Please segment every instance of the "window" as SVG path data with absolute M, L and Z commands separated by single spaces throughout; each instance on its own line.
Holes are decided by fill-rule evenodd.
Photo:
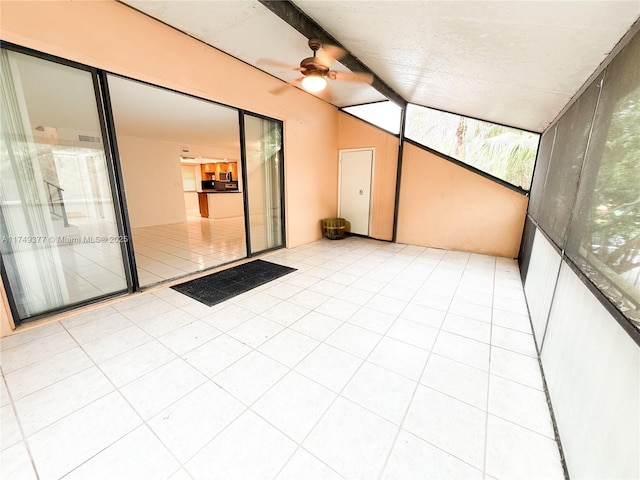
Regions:
M 383 101 L 374 103 L 360 105 L 342 108 L 342 110 L 385 130 L 396 135 L 400 133 L 400 126 L 402 109 L 394 103 L 390 101 Z
M 605 72 L 591 136 L 581 177 L 566 249 L 567 254 L 624 314 L 640 329 L 640 77 L 640 35 L 636 35 L 635 39 L 616 57 Z
M 540 135 L 520 130 L 411 104 L 407 107 L 406 130 L 404 136 L 436 151 L 467 164 L 525 190 L 529 190 Z

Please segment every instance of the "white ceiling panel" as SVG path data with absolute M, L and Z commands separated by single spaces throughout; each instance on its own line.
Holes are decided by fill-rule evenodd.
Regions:
M 387 84 L 409 102 L 538 132 L 544 130 L 607 56 L 640 15 L 640 1 L 454 1 L 434 0 L 412 1 L 344 1 L 294 0 L 295 4 Z M 253 0 L 218 1 L 126 0 L 127 4 L 287 82 L 299 76 L 298 72 L 261 63 L 261 59 L 271 59 L 295 66 L 304 58 L 311 55 L 304 36 L 260 3 Z M 331 97 L 326 99 L 338 107 L 384 100 L 383 96 L 369 85 L 331 81 Z M 343 65 L 334 61 L 333 70 L 346 70 Z
M 232 150 L 240 150 L 238 110 L 233 109 L 164 89 L 133 81 L 113 75 L 109 75 L 108 81 L 117 133 L 123 135 L 178 142 L 186 146 L 212 146 Z
M 354 1 L 350 2 L 295 0 L 296 4 L 388 84 L 410 102 L 535 131 L 542 131 L 555 117 L 609 53 L 640 14 L 640 1 Z
M 287 82 L 300 77 L 300 72 L 289 68 L 269 65 L 261 61 L 264 59 L 271 60 L 297 67 L 302 59 L 314 55 L 307 44 L 308 39 L 279 18 L 257 1 L 251 0 L 218 1 L 126 0 L 125 3 L 218 49 Z M 330 102 L 337 106 L 343 106 L 385 100 L 384 96 L 368 85 L 359 85 L 348 82 L 340 82 L 332 81 L 330 85 Z M 349 70 L 338 62 L 334 62 L 331 69 L 347 71 Z

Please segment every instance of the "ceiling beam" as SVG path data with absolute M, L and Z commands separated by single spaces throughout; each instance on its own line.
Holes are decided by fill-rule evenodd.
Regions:
M 311 18 L 305 14 L 302 10 L 289 0 L 257 0 L 263 5 L 303 35 L 309 39 L 317 39 L 324 43 L 338 46 L 348 53 L 339 61 L 353 72 L 361 72 L 373 74 L 373 81 L 372 86 L 379 92 L 387 98 L 403 108 L 406 108 L 407 101 L 398 93 L 390 87 L 356 57 L 350 53 L 347 48 L 342 45 Z

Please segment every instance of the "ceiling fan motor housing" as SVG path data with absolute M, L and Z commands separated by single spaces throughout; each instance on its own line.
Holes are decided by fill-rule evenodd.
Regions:
M 317 57 L 310 57 L 306 58 L 300 62 L 300 69 L 302 74 L 306 76 L 313 75 L 326 76 L 329 71 L 329 67 L 319 62 Z
M 329 66 L 322 63 L 315 53 L 322 47 L 322 43 L 319 39 L 308 39 L 308 46 L 314 53 L 313 57 L 306 58 L 300 62 L 300 69 L 304 76 L 315 75 L 323 77 L 327 75 L 329 71 Z

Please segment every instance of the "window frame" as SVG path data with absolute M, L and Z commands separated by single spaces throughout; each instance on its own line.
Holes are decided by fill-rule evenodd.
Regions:
M 407 113 L 410 107 L 414 107 L 433 111 L 466 119 L 511 129 L 538 136 L 538 140 L 531 167 L 531 180 L 528 189 L 523 188 L 478 167 L 449 155 L 429 146 L 407 136 L 407 127 L 405 124 L 404 133 L 404 139 L 413 145 L 435 154 L 460 166 L 475 173 L 493 181 L 505 187 L 522 194 L 528 196 L 533 184 L 533 178 L 536 168 L 537 160 L 541 145 L 542 133 L 516 127 L 479 118 L 455 113 L 440 109 L 413 103 L 407 103 Z M 408 114 L 407 117 L 406 123 L 409 123 Z

